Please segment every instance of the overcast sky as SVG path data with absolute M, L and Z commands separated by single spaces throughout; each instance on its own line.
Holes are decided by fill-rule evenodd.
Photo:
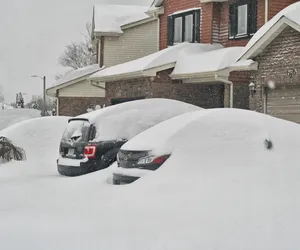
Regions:
M 0 15 L 0 32 L 1 36 L 0 45 L 0 85 L 2 88 L 7 102 L 14 101 L 17 92 L 26 92 L 25 101 L 30 101 L 32 94 L 42 94 L 42 81 L 37 78 L 30 78 L 32 74 L 46 75 L 48 79 L 48 86 L 53 84 L 54 76 L 64 69 L 58 63 L 58 59 L 67 44 L 73 41 L 78 41 L 82 39 L 82 34 L 85 30 L 85 23 L 92 20 L 92 5 L 99 3 L 122 4 L 150 5 L 153 0 L 9 0 L 1 2 Z

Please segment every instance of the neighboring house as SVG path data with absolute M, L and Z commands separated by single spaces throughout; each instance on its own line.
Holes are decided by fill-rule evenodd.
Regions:
M 159 25 L 158 18 L 145 13 L 149 8 L 149 6 L 115 5 L 95 5 L 93 9 L 93 17 L 92 21 L 93 35 L 92 37 L 94 46 L 97 48 L 97 64 L 73 71 L 61 79 L 53 86 L 47 90 L 47 94 L 58 99 L 57 114 L 60 115 L 75 116 L 87 112 L 87 109 L 95 107 L 95 105 L 103 105 L 107 103 L 106 93 L 104 82 L 96 85 L 90 84 L 88 77 L 101 69 L 136 59 L 153 53 L 159 50 L 158 42 L 159 36 L 158 31 Z
M 57 106 L 56 114 L 64 116 L 75 116 L 81 114 L 86 113 L 88 108 L 92 108 L 100 102 L 104 102 L 102 101 L 105 100 L 105 91 L 104 86 L 101 88 L 90 84 L 88 78 L 90 75 L 100 70 L 98 63 L 93 65 L 89 66 L 76 70 L 70 72 L 57 81 L 55 85 L 47 89 L 46 93 L 49 96 L 57 98 Z
M 250 109 L 260 112 L 266 113 L 276 117 L 300 123 L 300 1 L 284 9 L 274 17 L 267 23 L 255 34 L 246 47 L 239 61 L 252 60 L 257 61 L 259 66 L 257 70 L 251 72 L 250 77 L 251 86 L 250 105 Z
M 158 43 L 159 40 L 158 27 L 159 22 L 157 17 L 150 16 L 145 13 L 149 8 L 149 6 L 114 5 L 95 5 L 93 9 L 93 19 L 92 23 L 94 44 L 97 47 L 99 67 L 103 66 L 108 67 L 133 60 L 153 53 L 159 50 Z
M 176 56 L 167 62 L 155 59 L 155 63 L 146 57 L 109 68 L 94 74 L 90 77 L 92 82 L 101 84 L 106 83 L 107 101 L 116 98 L 136 98 L 161 97 L 177 99 L 201 106 L 205 108 L 218 107 L 231 107 L 249 109 L 249 87 L 251 71 L 257 70 L 258 62 L 251 60 L 244 60 L 239 63 L 235 64 L 237 58 L 256 31 L 279 11 L 295 1 L 289 0 L 239 0 L 231 1 L 209 0 L 154 0 L 147 14 L 154 16 L 159 16 L 159 47 L 166 54 L 172 47 L 178 47 Z M 198 50 L 192 52 L 176 46 L 185 42 L 200 46 Z M 200 44 L 219 44 L 211 50 L 202 50 Z M 153 58 L 160 58 L 160 51 L 149 56 Z

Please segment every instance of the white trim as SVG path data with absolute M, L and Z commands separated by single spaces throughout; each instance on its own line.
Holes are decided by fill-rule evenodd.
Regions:
M 170 74 L 171 79 L 177 80 L 190 79 L 200 79 L 210 77 L 214 77 L 215 75 L 216 74 L 221 75 L 225 77 L 228 77 L 230 72 L 227 70 L 222 70 L 218 71 L 203 72 L 199 72 L 188 74 L 181 74 L 175 75 Z
M 263 35 L 260 39 L 241 56 L 239 60 L 243 60 L 250 59 L 256 56 L 272 42 L 285 28 L 289 26 L 295 29 L 300 32 L 300 25 L 299 25 L 287 18 L 283 16 Z
M 183 10 L 177 11 L 173 13 L 168 15 L 169 16 L 177 15 L 187 13 L 185 12 L 189 12 L 197 10 L 201 10 L 201 7 L 196 7 L 198 8 L 192 8 Z
M 150 16 L 157 17 L 160 15 L 163 15 L 164 13 L 164 7 L 162 6 L 160 7 L 159 7 L 152 9 L 150 9 L 145 13 Z

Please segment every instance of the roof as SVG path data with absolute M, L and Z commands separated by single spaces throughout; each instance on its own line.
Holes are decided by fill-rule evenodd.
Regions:
M 92 75 L 89 79 L 93 80 L 110 81 L 127 78 L 134 78 L 140 76 L 155 76 L 158 71 L 169 69 L 174 67 L 178 59 L 180 52 L 184 51 L 191 54 L 205 51 L 209 51 L 220 47 L 222 45 L 200 44 L 182 43 L 177 45 L 176 45 L 157 52 L 141 58 L 128 62 L 107 68 L 103 70 Z
M 172 78 L 180 79 L 198 75 L 200 76 L 204 74 L 211 73 L 220 72 L 218 71 L 224 70 L 230 67 L 234 63 L 235 63 L 244 48 L 245 47 L 230 47 L 228 48 L 216 47 L 216 49 L 211 51 L 200 51 L 197 53 L 190 53 L 182 52 L 171 75 Z
M 159 10 L 163 7 L 164 4 L 164 0 L 153 0 L 153 1 L 150 7 L 147 12 L 148 13 L 150 14 Z
M 292 4 L 282 10 L 278 13 L 258 30 L 251 39 L 246 46 L 244 50 L 240 55 L 240 59 L 247 59 L 255 57 L 258 53 L 264 49 L 277 35 L 279 35 L 282 30 L 288 26 L 290 26 L 300 32 L 300 2 Z
M 47 94 L 51 94 L 51 92 L 55 92 L 59 89 L 67 86 L 82 80 L 86 78 L 92 74 L 100 70 L 101 69 L 98 64 L 94 64 L 78 69 L 74 70 L 68 73 L 57 81 L 54 85 L 47 89 Z
M 95 33 L 114 34 L 123 34 L 122 26 L 150 18 L 145 12 L 149 9 L 149 6 L 144 6 L 122 5 L 105 5 L 98 4 L 94 5 L 93 12 L 93 30 Z

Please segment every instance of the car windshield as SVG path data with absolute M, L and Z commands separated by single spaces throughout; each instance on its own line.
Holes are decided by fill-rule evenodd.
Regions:
M 72 142 L 84 141 L 88 140 L 88 136 L 90 125 L 91 124 L 87 121 L 83 120 L 74 120 L 69 122 L 67 127 L 63 135 L 62 140 L 65 141 L 74 141 Z

